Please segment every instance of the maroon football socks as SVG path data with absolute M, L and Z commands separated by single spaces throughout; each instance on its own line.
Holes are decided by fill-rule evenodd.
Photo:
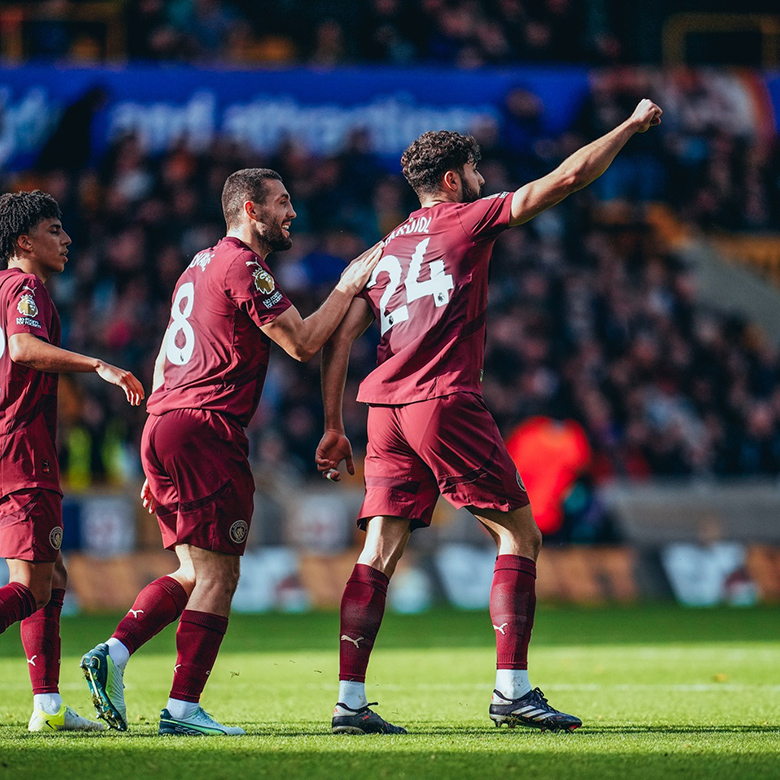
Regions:
M 497 652 L 497 669 L 526 670 L 528 665 L 527 655 L 533 624 L 536 601 L 535 589 L 536 567 L 534 561 L 524 557 L 513 555 L 499 555 L 496 561 L 490 597 L 490 612 L 496 636 Z
M 341 603 L 340 614 L 340 669 L 339 680 L 346 681 L 364 682 L 371 651 L 382 621 L 385 608 L 387 591 L 389 580 L 385 574 L 367 565 L 356 564 L 345 588 Z
M 197 703 L 204 688 L 215 661 L 228 625 L 228 618 L 214 614 L 185 609 L 181 615 L 176 637 L 177 655 L 173 684 L 170 694 L 171 699 Z
M 34 595 L 30 589 L 18 582 L 12 582 L 0 589 L 0 635 L 4 632 L 9 626 L 32 615 L 36 610 L 36 603 Z
M 21 637 L 27 660 L 33 693 L 37 694 L 58 693 L 61 648 L 60 629 L 60 618 L 66 589 L 52 589 L 49 603 L 21 621 L 20 629 Z
M 181 615 L 188 601 L 188 593 L 177 580 L 169 576 L 164 576 L 152 582 L 141 591 L 126 616 L 118 625 L 113 637 L 121 642 L 131 654 Z

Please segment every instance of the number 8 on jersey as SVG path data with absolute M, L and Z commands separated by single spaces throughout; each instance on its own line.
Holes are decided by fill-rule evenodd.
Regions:
M 195 345 L 195 332 L 188 319 L 193 310 L 194 302 L 194 285 L 191 281 L 180 286 L 173 302 L 171 314 L 172 321 L 169 327 L 166 337 L 166 358 L 175 365 L 185 365 L 192 357 Z

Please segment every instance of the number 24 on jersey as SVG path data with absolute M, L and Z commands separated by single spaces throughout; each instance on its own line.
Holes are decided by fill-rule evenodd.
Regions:
M 454 286 L 452 276 L 446 273 L 443 260 L 434 260 L 426 264 L 430 270 L 430 278 L 421 281 L 420 277 L 424 262 L 424 257 L 430 238 L 426 238 L 417 245 L 412 255 L 408 272 L 404 281 L 407 303 L 396 308 L 392 312 L 387 309 L 389 303 L 401 283 L 403 271 L 400 259 L 393 255 L 384 255 L 374 270 L 367 287 L 370 288 L 376 285 L 380 274 L 384 272 L 390 277 L 379 303 L 381 335 L 383 335 L 396 324 L 410 319 L 408 303 L 431 295 L 436 307 L 446 306 L 450 300 L 450 292 Z

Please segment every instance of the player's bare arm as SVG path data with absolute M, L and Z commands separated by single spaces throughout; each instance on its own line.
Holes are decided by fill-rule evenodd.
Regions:
M 46 373 L 96 373 L 102 380 L 119 387 L 123 390 L 129 403 L 135 407 L 144 399 L 144 390 L 138 379 L 130 372 L 104 362 L 104 361 L 57 347 L 29 333 L 12 334 L 8 341 L 9 356 L 14 363 Z
M 344 432 L 343 417 L 343 397 L 352 343 L 363 334 L 373 321 L 374 316 L 367 302 L 361 298 L 355 298 L 346 315 L 332 336 L 323 347 L 321 381 L 325 421 L 325 432 L 316 450 L 315 461 L 318 469 L 324 476 L 332 481 L 340 481 L 339 466 L 343 460 L 350 475 L 355 474 L 351 445 Z
M 333 333 L 346 314 L 355 296 L 364 288 L 381 256 L 382 246 L 378 243 L 353 260 L 342 274 L 338 284 L 317 311 L 304 319 L 295 307 L 291 307 L 267 325 L 262 327 L 263 332 L 297 360 L 305 362 L 318 352 Z
M 512 202 L 512 226 L 523 224 L 545 210 L 555 205 L 577 190 L 584 188 L 605 172 L 616 156 L 634 134 L 646 132 L 649 128 L 661 122 L 662 109 L 649 99 L 643 99 L 628 119 L 610 132 L 575 152 L 550 174 L 524 186 L 515 192 Z

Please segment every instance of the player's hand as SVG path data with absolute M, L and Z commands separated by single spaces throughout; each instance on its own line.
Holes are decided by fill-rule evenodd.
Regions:
M 372 247 L 364 252 L 352 261 L 343 272 L 337 285 L 338 289 L 353 296 L 358 294 L 367 284 L 374 269 L 378 263 L 382 253 L 382 242 L 380 241 Z
M 142 386 L 139 380 L 130 372 L 116 367 L 106 363 L 99 361 L 96 372 L 100 378 L 109 383 L 121 387 L 124 391 L 127 399 L 130 404 L 134 406 L 138 406 L 144 398 L 145 394 Z
M 141 490 L 140 496 L 144 507 L 151 515 L 155 512 L 157 505 L 149 486 L 148 479 L 145 479 Z
M 648 99 L 644 99 L 639 102 L 630 119 L 636 125 L 636 132 L 640 133 L 644 133 L 651 127 L 661 123 L 661 116 L 663 113 L 662 109 L 652 101 Z
M 326 479 L 335 482 L 340 481 L 341 476 L 338 470 L 340 463 L 344 461 L 349 474 L 354 476 L 355 472 L 351 445 L 345 434 L 328 430 L 324 434 L 316 450 L 315 461 L 318 469 Z

